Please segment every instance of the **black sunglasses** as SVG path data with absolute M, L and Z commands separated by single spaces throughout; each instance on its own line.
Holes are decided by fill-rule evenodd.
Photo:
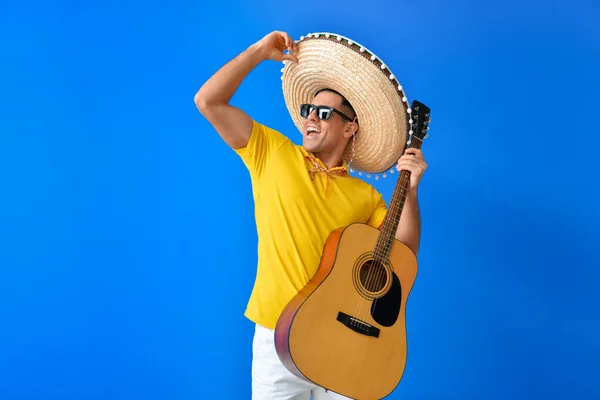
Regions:
M 303 118 L 307 118 L 312 112 L 312 111 L 316 110 L 316 115 L 318 119 L 323 120 L 328 120 L 331 116 L 333 112 L 337 113 L 343 118 L 351 122 L 354 121 L 353 119 L 343 113 L 332 107 L 322 105 L 318 106 L 311 104 L 302 104 L 301 106 L 300 113 Z

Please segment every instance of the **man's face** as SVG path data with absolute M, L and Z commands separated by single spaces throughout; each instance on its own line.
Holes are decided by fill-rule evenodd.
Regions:
M 328 120 L 320 120 L 317 116 L 315 110 L 304 120 L 303 141 L 303 145 L 306 150 L 314 153 L 331 152 L 340 146 L 344 146 L 347 138 L 351 136 L 350 123 L 337 113 L 333 112 Z M 322 105 L 332 107 L 340 111 L 345 114 L 348 114 L 341 107 L 342 98 L 338 94 L 329 92 L 322 92 L 313 98 L 312 104 L 316 106 Z

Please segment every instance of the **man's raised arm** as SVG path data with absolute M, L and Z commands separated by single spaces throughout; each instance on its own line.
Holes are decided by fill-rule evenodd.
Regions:
M 199 111 L 211 124 L 227 144 L 234 149 L 244 148 L 247 144 L 252 130 L 252 119 L 242 110 L 229 104 L 231 99 L 243 80 L 259 63 L 268 59 L 278 61 L 287 60 L 297 62 L 296 57 L 292 54 L 284 54 L 285 50 L 291 52 L 296 50 L 296 44 L 286 32 L 274 31 L 252 45 L 220 69 L 199 89 L 194 98 L 195 103 Z

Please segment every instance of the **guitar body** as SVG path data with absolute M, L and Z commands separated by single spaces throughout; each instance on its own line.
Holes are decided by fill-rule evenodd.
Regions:
M 276 327 L 275 342 L 277 353 L 286 367 L 296 375 L 343 396 L 361 400 L 382 399 L 391 393 L 399 383 L 404 372 L 407 356 L 407 341 L 405 315 L 407 299 L 416 277 L 418 268 L 416 256 L 404 243 L 394 239 L 384 262 L 377 261 L 376 246 L 381 231 L 365 224 L 357 223 L 336 230 L 331 233 L 326 243 L 318 271 L 310 281 L 290 302 L 281 314 Z

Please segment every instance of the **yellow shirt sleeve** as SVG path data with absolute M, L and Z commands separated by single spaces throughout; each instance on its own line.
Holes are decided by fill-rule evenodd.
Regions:
M 290 140 L 279 132 L 253 120 L 253 126 L 250 138 L 246 147 L 234 150 L 241 158 L 253 177 L 258 178 L 267 166 L 271 158 L 282 145 Z
M 376 206 L 368 220 L 367 224 L 376 228 L 380 228 L 384 221 L 387 211 L 386 203 L 381 195 L 379 193 L 379 200 Z

